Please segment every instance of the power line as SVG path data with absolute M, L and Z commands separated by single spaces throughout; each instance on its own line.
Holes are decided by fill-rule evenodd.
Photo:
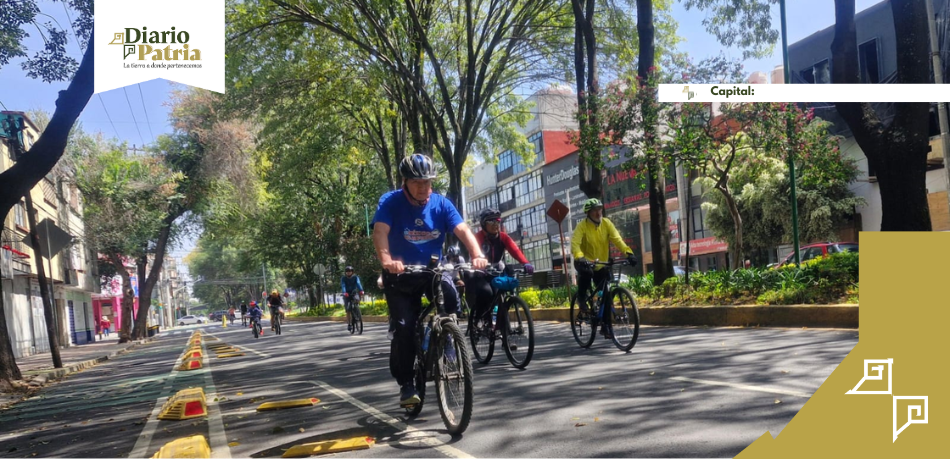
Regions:
M 123 91 L 127 100 L 128 105 L 137 131 L 144 145 L 144 137 L 142 137 L 137 121 L 134 115 L 134 111 L 132 109 L 130 100 L 127 91 L 126 87 L 123 87 Z
M 153 133 L 151 129 L 150 122 L 147 112 L 147 109 L 145 105 L 143 92 L 142 91 L 140 83 L 136 83 L 139 90 L 140 94 L 141 101 L 143 106 L 143 110 L 145 113 L 147 124 L 150 134 L 152 140 L 154 143 L 155 139 Z
M 113 128 L 116 135 L 116 138 L 120 138 L 117 130 L 105 106 L 100 94 L 97 93 L 96 95 L 100 102 L 104 110 L 109 121 Z

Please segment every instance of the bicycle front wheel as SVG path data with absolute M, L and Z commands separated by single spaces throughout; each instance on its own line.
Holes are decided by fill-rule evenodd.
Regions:
M 439 337 L 438 360 L 436 367 L 436 394 L 438 399 L 442 419 L 446 428 L 451 435 L 460 435 L 466 430 L 471 419 L 473 402 L 473 371 L 468 349 L 464 344 L 464 336 L 456 323 L 447 320 L 442 326 L 442 332 Z
M 590 347 L 594 340 L 596 332 L 596 327 L 590 313 L 582 312 L 577 304 L 577 294 L 575 293 L 571 298 L 570 315 L 571 327 L 573 335 L 576 341 L 582 348 L 586 348 Z
M 467 332 L 475 359 L 482 364 L 488 364 L 493 356 L 494 346 L 494 338 L 490 324 L 486 324 L 484 319 L 473 312 L 469 315 L 468 327 Z
M 279 315 L 278 315 L 273 319 L 275 320 L 274 324 L 275 330 L 275 334 L 280 335 L 281 333 L 281 322 L 282 322 Z
M 516 296 L 511 296 L 507 303 L 507 312 L 504 325 L 502 323 L 503 344 L 506 355 L 514 367 L 524 369 L 531 360 L 534 350 L 534 338 L 533 321 L 528 306 L 524 300 Z
M 611 293 L 611 317 L 610 324 L 612 339 L 615 345 L 622 351 L 629 352 L 635 345 L 638 338 L 640 326 L 640 319 L 638 309 L 632 293 L 628 289 L 621 287 L 616 287 Z

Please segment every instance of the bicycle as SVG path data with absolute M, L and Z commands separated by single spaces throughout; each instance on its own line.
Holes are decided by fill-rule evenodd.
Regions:
M 459 435 L 465 431 L 471 419 L 473 400 L 473 376 L 471 360 L 455 315 L 446 313 L 444 307 L 444 298 L 441 283 L 442 273 L 456 269 L 450 265 L 431 268 L 419 265 L 410 265 L 405 267 L 405 273 L 413 274 L 424 273 L 432 274 L 433 290 L 433 301 L 421 311 L 417 321 L 417 328 L 415 336 L 416 358 L 413 366 L 415 387 L 421 400 L 418 404 L 405 407 L 407 413 L 413 417 L 420 413 L 425 400 L 425 382 L 434 381 L 442 420 L 450 434 Z M 450 337 L 453 352 L 446 352 Z
M 363 322 L 359 302 L 353 300 L 352 295 L 345 300 L 349 303 L 350 315 L 350 334 L 362 334 L 363 330 Z
M 272 308 L 272 314 L 271 319 L 273 326 L 274 331 L 276 335 L 281 335 L 281 327 L 283 314 L 282 307 L 276 308 L 276 312 L 274 312 L 274 308 Z
M 475 359 L 482 364 L 488 364 L 493 355 L 496 340 L 500 337 L 507 357 L 511 364 L 518 369 L 524 369 L 532 359 L 534 350 L 534 336 L 533 321 L 527 303 L 517 295 L 517 278 L 513 278 L 513 285 L 509 288 L 497 288 L 488 308 L 480 316 L 473 311 L 469 318 L 468 334 Z M 496 278 L 505 273 L 502 269 L 488 269 L 483 273 Z M 523 269 L 514 270 L 515 274 L 524 273 Z M 518 350 L 523 350 L 524 354 L 517 354 Z
M 605 266 L 612 271 L 612 276 L 598 284 L 588 298 L 588 308 L 586 312 L 581 310 L 576 303 L 577 294 L 572 295 L 570 310 L 571 327 L 574 338 L 582 348 L 589 348 L 593 342 L 599 326 L 606 339 L 611 339 L 620 350 L 628 352 L 634 347 L 638 338 L 640 325 L 639 312 L 633 295 L 628 289 L 619 286 L 620 269 L 613 271 L 615 266 L 619 267 L 630 264 L 625 260 L 620 261 L 612 260 L 607 262 L 588 262 L 590 266 Z M 596 316 L 590 313 L 596 310 Z
M 262 327 L 260 323 L 260 319 L 258 318 L 251 318 L 252 328 L 253 335 L 255 339 L 259 338 L 259 337 L 262 333 Z

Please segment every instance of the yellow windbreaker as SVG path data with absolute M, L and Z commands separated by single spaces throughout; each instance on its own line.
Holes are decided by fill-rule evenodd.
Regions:
M 603 262 L 609 260 L 609 242 L 613 243 L 621 252 L 628 254 L 634 252 L 624 242 L 612 222 L 606 218 L 602 218 L 601 225 L 596 225 L 588 218 L 584 218 L 575 229 L 571 241 L 571 249 L 574 260 L 585 258 L 590 261 L 598 260 Z M 598 265 L 597 270 L 603 267 Z

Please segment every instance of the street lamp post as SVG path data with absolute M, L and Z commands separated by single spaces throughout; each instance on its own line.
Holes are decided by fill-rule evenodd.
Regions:
M 786 117 L 786 125 L 788 157 L 788 164 L 789 168 L 791 189 L 790 188 L 792 210 L 793 228 L 793 243 L 794 257 L 796 265 L 800 264 L 800 249 L 798 215 L 796 189 L 796 179 L 794 159 L 795 153 L 791 145 L 790 140 L 791 128 L 788 120 Z M 790 72 L 788 54 L 786 14 L 786 0 L 780 0 L 780 9 L 784 76 L 785 84 L 791 84 L 790 79 Z

